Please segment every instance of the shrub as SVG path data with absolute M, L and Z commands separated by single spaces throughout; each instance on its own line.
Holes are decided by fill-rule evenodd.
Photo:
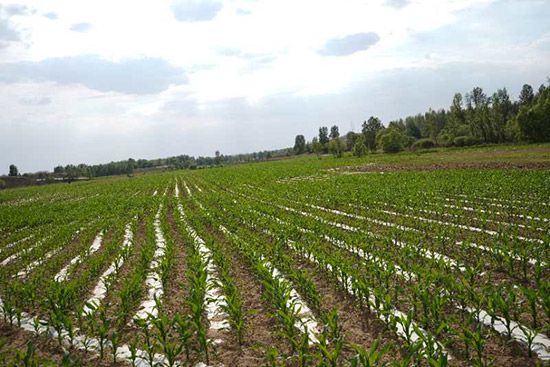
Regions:
M 448 147 L 452 145 L 453 145 L 454 140 L 454 136 L 451 133 L 447 132 L 441 132 L 437 137 L 437 144 L 444 147 Z
M 329 149 L 330 152 L 337 158 L 341 158 L 342 156 L 342 145 L 339 138 L 335 138 L 330 141 L 328 145 Z
M 403 144 L 404 138 L 402 134 L 397 130 L 393 128 L 388 128 L 390 129 L 385 129 L 383 133 L 379 137 L 380 146 L 385 153 L 396 153 L 404 149 Z
M 356 139 L 356 140 L 353 146 L 352 151 L 353 156 L 360 157 L 365 156 L 367 153 L 367 149 L 366 145 L 362 136 L 361 136 Z
M 432 139 L 426 138 L 422 139 L 420 139 L 415 142 L 412 146 L 413 149 L 429 149 L 435 147 L 435 143 Z
M 2 180 L 0 180 L 0 189 L 6 188 L 5 187 L 5 182 Z
M 468 135 L 466 136 L 460 136 L 455 138 L 453 142 L 455 146 L 459 147 L 468 146 L 474 145 L 476 142 L 476 140 L 472 137 Z

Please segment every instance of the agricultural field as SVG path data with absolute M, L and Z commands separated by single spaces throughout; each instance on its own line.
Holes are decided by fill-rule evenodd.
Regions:
M 0 365 L 15 366 L 350 366 L 550 366 L 550 195 L 549 146 L 511 148 L 501 155 L 489 149 L 357 158 L 309 157 L 197 170 L 181 171 L 0 191 L 0 312 L 2 316 L 0 340 Z

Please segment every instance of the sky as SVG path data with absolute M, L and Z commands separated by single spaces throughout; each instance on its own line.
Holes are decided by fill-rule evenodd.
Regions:
M 341 133 L 360 130 L 361 122 L 375 115 L 385 123 L 430 109 L 448 108 L 455 92 L 465 93 L 479 85 L 488 95 L 505 86 L 514 100 L 525 82 L 536 88 L 550 77 L 550 1 L 546 0 L 229 0 L 158 0 L 154 1 L 98 0 L 41 0 L 8 2 L 0 3 L 0 173 L 7 173 L 9 164 L 16 164 L 21 172 L 50 171 L 58 164 L 95 164 L 131 158 L 158 158 L 183 154 L 212 156 L 217 149 L 224 155 L 290 147 L 298 133 L 310 140 L 321 126 L 339 125 Z

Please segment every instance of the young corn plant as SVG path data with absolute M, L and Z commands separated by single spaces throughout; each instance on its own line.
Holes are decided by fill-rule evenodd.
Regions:
M 165 356 L 168 367 L 173 367 L 176 363 L 178 357 L 184 349 L 184 345 L 178 341 L 171 338 L 171 332 L 174 328 L 176 321 L 174 320 L 170 320 L 164 316 L 159 316 L 155 317 L 151 317 L 150 321 L 153 327 L 156 331 L 159 347 L 163 355 Z
M 369 350 L 361 346 L 351 344 L 356 354 L 350 361 L 350 367 L 381 367 L 387 365 L 381 360 L 388 351 L 389 347 L 380 348 L 380 339 L 376 339 L 375 341 Z
M 191 326 L 191 322 L 189 318 L 179 314 L 175 314 L 174 321 L 178 336 L 179 343 L 181 345 L 186 357 L 186 363 L 189 361 L 191 349 L 191 345 L 193 336 L 193 330 Z
M 190 286 L 190 290 L 188 300 L 187 302 L 190 308 L 191 314 L 191 324 L 194 331 L 194 337 L 200 349 L 200 353 L 204 354 L 207 364 L 209 364 L 209 347 L 211 343 L 208 338 L 207 333 L 205 313 L 205 298 L 208 285 L 207 282 L 207 265 L 202 259 L 198 251 L 194 251 L 190 258 L 189 263 L 190 264 L 188 277 Z
M 341 328 L 338 322 L 338 314 L 336 310 L 334 310 L 327 315 L 324 327 L 322 332 L 318 339 L 318 343 L 315 344 L 319 350 L 319 354 L 318 358 L 320 367 L 337 367 L 340 356 L 343 348 L 346 344 L 341 332 Z
M 469 357 L 471 363 L 476 367 L 484 367 L 491 366 L 489 362 L 484 360 L 483 354 L 485 347 L 485 337 L 482 332 L 481 328 L 477 328 L 472 332 L 468 327 L 462 327 L 462 332 L 459 336 L 461 340 L 463 340 L 466 345 L 466 350 Z M 472 356 L 467 352 L 471 350 L 474 352 Z
M 149 324 L 149 320 L 145 319 L 135 319 L 134 321 L 136 325 L 139 329 L 142 335 L 142 346 L 147 356 L 147 361 L 151 367 L 155 365 L 155 354 L 159 348 L 157 341 L 155 337 L 151 332 L 150 326 Z

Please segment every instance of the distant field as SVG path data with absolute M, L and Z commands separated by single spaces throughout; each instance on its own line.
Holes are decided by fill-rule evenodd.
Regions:
M 550 145 L 507 145 L 345 158 L 311 156 L 199 170 L 177 171 L 54 185 L 0 191 L 0 291 L 1 305 L 0 364 L 19 366 L 29 347 L 41 363 L 59 365 L 64 357 L 83 366 L 136 365 L 282 366 L 379 366 L 386 362 L 401 366 L 534 366 L 550 362 Z

